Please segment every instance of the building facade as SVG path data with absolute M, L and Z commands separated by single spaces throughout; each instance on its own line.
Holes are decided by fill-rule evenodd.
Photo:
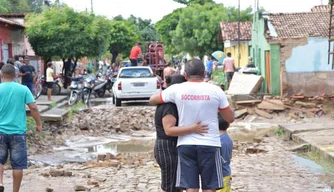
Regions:
M 325 93 L 330 94 L 334 94 L 334 72 L 328 61 L 328 34 L 330 14 L 327 9 L 316 6 L 311 12 L 301 13 L 293 13 L 265 14 L 255 13 L 252 32 L 251 54 L 254 58 L 255 63 L 259 68 L 265 80 L 262 86 L 262 92 L 269 93 L 276 95 L 287 96 L 295 94 L 315 95 Z
M 252 26 L 252 22 L 240 22 L 240 38 L 239 40 L 238 31 L 239 27 L 238 26 L 238 22 L 221 22 L 220 25 L 220 32 L 219 37 L 220 35 L 219 41 L 224 44 L 224 52 L 227 54 L 229 51 L 232 55 L 232 58 L 234 58 L 236 67 L 243 67 L 247 65 L 248 63 L 248 58 L 250 55 L 250 46 Z

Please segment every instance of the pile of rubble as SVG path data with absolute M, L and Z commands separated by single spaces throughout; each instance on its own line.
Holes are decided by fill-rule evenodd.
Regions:
M 242 119 L 253 118 L 252 114 L 253 115 L 257 115 L 267 119 L 271 119 L 274 117 L 273 113 L 288 113 L 288 116 L 292 119 L 303 119 L 307 117 L 319 117 L 328 113 L 324 108 L 324 106 L 328 100 L 334 98 L 334 96 L 325 95 L 311 96 L 306 96 L 302 94 L 298 94 L 300 95 L 295 95 L 281 99 L 278 97 L 266 96 L 260 97 L 262 96 L 240 95 L 235 95 L 231 97 L 232 101 L 231 101 L 235 109 L 235 117 L 238 119 Z
M 73 118 L 67 121 L 65 125 L 63 125 L 66 130 L 79 131 L 81 135 L 85 131 L 89 133 L 96 133 L 100 134 L 107 133 L 125 133 L 130 131 L 141 130 L 145 130 L 152 131 L 155 129 L 154 122 L 155 107 L 147 107 L 142 106 L 138 107 L 132 107 L 114 108 L 96 109 L 94 108 L 86 109 L 75 114 Z

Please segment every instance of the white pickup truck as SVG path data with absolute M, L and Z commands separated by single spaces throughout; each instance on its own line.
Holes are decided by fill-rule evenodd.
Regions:
M 138 66 L 136 67 L 125 67 L 121 68 L 117 76 L 116 82 L 114 84 L 112 88 L 113 96 L 113 103 L 117 106 L 121 106 L 122 101 L 137 100 L 148 100 L 152 95 L 161 90 L 161 84 L 157 77 L 153 73 L 150 67 L 142 66 Z

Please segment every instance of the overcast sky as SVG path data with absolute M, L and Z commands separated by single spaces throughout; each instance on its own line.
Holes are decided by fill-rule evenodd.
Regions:
M 104 15 L 110 18 L 121 14 L 126 18 L 132 14 L 137 17 L 145 18 L 146 19 L 150 19 L 154 22 L 159 21 L 165 15 L 171 13 L 175 9 L 183 6 L 177 3 L 172 0 L 92 0 L 93 4 L 94 12 L 97 14 Z M 267 11 L 272 13 L 285 12 L 306 12 L 310 11 L 313 6 L 318 5 L 324 4 L 328 2 L 328 0 L 260 0 L 260 6 L 264 7 Z M 87 9 L 90 10 L 91 8 L 91 0 L 60 0 L 76 10 L 82 11 Z M 223 3 L 227 6 L 238 6 L 238 0 L 216 0 L 217 3 Z M 254 6 L 255 0 L 240 0 L 241 4 L 241 10 L 249 6 Z

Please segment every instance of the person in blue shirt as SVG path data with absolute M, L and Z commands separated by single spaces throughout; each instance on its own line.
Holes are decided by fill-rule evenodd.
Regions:
M 23 175 L 23 169 L 27 169 L 27 155 L 26 136 L 25 134 L 27 129 L 26 120 L 26 105 L 28 105 L 30 112 L 36 123 L 36 131 L 42 131 L 42 126 L 38 108 L 35 103 L 35 99 L 30 91 L 27 87 L 13 81 L 15 80 L 16 74 L 14 66 L 9 64 L 7 64 L 2 67 L 2 82 L 0 85 L 0 153 L 0 192 L 4 192 L 3 180 L 4 166 L 9 156 L 13 172 L 13 191 L 17 192 L 19 191 Z
M 211 56 L 207 56 L 209 57 L 206 59 L 208 59 L 206 63 L 206 78 L 209 78 L 210 80 L 212 72 L 213 68 L 213 62 L 211 58 Z
M 229 123 L 223 119 L 219 112 L 218 113 L 218 117 L 220 134 L 221 148 L 221 153 L 223 160 L 223 177 L 224 188 L 216 191 L 219 192 L 230 192 L 231 190 L 231 180 L 232 182 L 231 171 L 230 162 L 232 157 L 233 143 L 232 139 L 230 137 L 227 133 L 227 131 L 226 131 L 229 126 Z

